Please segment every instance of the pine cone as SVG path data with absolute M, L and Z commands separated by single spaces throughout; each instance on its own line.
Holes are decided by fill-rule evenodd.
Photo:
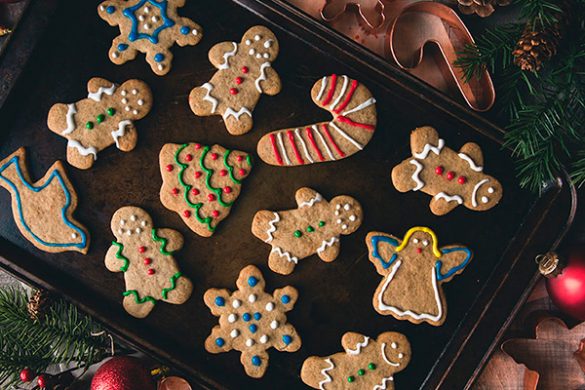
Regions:
M 46 291 L 42 290 L 36 290 L 29 300 L 27 307 L 28 312 L 30 317 L 33 321 L 37 321 L 41 320 L 44 316 L 47 310 L 50 305 L 50 300 L 49 295 Z
M 523 70 L 535 72 L 540 70 L 544 62 L 550 60 L 557 52 L 557 48 L 559 44 L 561 36 L 561 31 L 558 25 L 552 26 L 539 31 L 532 30 L 531 25 L 527 25 L 513 52 L 515 58 L 513 62 Z
M 476 14 L 481 17 L 487 17 L 491 15 L 495 10 L 495 6 L 505 6 L 510 4 L 511 0 L 457 0 L 459 9 L 462 13 L 467 15 Z

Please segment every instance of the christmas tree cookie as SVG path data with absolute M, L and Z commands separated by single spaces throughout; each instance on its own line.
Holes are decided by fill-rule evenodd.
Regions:
M 204 237 L 209 237 L 214 233 L 219 223 L 229 215 L 232 206 L 240 194 L 242 181 L 248 176 L 252 167 L 251 156 L 243 152 L 229 150 L 219 145 L 205 146 L 198 143 L 168 144 L 164 145 L 159 155 L 160 167 L 163 182 L 160 193 L 161 202 L 168 209 L 174 211 L 180 215 L 186 225 L 194 232 Z

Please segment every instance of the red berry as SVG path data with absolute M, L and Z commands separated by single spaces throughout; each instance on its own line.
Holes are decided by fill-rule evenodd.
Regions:
M 218 156 L 218 154 L 216 153 L 211 153 L 210 157 L 211 157 L 212 160 L 217 160 Z
M 455 178 L 455 173 L 451 171 L 447 172 L 446 178 L 449 180 L 451 180 Z
M 422 248 L 417 248 L 417 253 L 420 253 L 418 254 L 422 253 Z
M 35 376 L 31 369 L 27 367 L 23 369 L 22 369 L 20 373 L 20 378 L 22 382 L 27 383 L 33 380 Z
M 235 83 L 239 85 L 240 84 L 244 81 L 243 80 L 241 77 L 236 77 L 235 82 Z
M 42 374 L 37 378 L 37 382 L 38 386 L 42 389 L 44 389 L 47 387 L 48 383 L 48 379 L 46 375 Z
M 238 162 L 239 162 L 243 161 L 244 157 L 242 155 L 238 155 L 236 158 Z
M 246 174 L 246 170 L 242 168 L 238 170 L 238 172 L 240 176 L 244 176 Z
M 173 188 L 171 191 L 172 194 L 175 195 L 179 194 L 179 189 L 177 188 Z
M 139 253 L 143 253 L 145 252 L 147 248 L 144 246 L 140 246 L 138 249 Z
M 208 196 L 207 196 L 209 201 L 214 201 L 216 198 L 217 197 L 213 194 L 208 194 Z
M 192 154 L 191 154 L 187 154 L 185 157 L 186 161 L 190 162 L 191 160 L 192 162 L 193 156 Z
M 231 93 L 229 94 L 235 95 L 239 93 L 237 92 L 239 92 L 237 88 L 230 88 L 229 92 Z
M 187 210 L 185 210 L 183 211 L 183 215 L 185 218 L 189 218 L 191 215 L 191 211 Z
M 244 66 L 241 68 L 241 70 L 244 74 L 248 73 L 249 70 L 248 67 Z
M 191 191 L 192 195 L 199 195 L 200 191 L 196 188 L 193 188 Z
M 226 171 L 228 170 L 223 169 L 222 170 L 221 169 L 219 173 L 220 175 L 221 176 L 226 176 L 228 172 Z
M 195 171 L 195 178 L 197 178 L 201 177 L 202 173 L 201 171 Z
M 465 176 L 460 176 L 458 179 L 458 183 L 461 184 L 465 184 L 467 180 Z
M 437 166 L 435 169 L 435 173 L 438 175 L 442 175 L 444 171 L 444 168 L 441 166 Z
M 218 217 L 220 213 L 219 212 L 218 210 L 213 210 L 212 212 L 212 216 L 214 217 Z
M 223 188 L 224 193 L 227 193 L 228 194 L 232 192 L 232 188 L 228 186 L 227 186 Z
M 194 145 L 194 149 L 198 150 L 199 148 L 200 150 L 201 146 L 199 143 L 195 143 Z
M 146 265 L 150 265 L 152 263 L 152 259 L 150 258 L 145 258 L 144 257 L 143 262 Z
M 173 170 L 173 166 L 172 164 L 168 164 L 166 167 L 166 170 L 170 172 L 171 171 Z
M 148 275 L 153 275 L 155 274 L 155 270 L 151 268 L 152 269 L 148 269 L 147 272 Z

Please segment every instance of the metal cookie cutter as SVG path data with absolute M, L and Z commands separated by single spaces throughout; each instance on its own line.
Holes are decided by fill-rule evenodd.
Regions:
M 385 22 L 384 5 L 381 0 L 326 0 L 320 11 L 321 17 L 324 21 L 331 22 L 339 17 L 351 7 L 356 9 L 360 21 L 373 30 L 382 26 Z

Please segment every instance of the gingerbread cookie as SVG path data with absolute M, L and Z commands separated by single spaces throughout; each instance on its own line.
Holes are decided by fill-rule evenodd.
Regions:
M 86 254 L 89 246 L 89 235 L 86 229 L 72 217 L 77 207 L 77 195 L 73 186 L 67 176 L 63 164 L 59 161 L 55 162 L 47 171 L 43 177 L 36 182 L 32 184 L 26 163 L 26 153 L 24 148 L 20 148 L 0 162 L 0 185 L 10 192 L 12 200 L 12 211 L 14 219 L 22 235 L 36 247 L 44 251 L 54 253 L 68 251 L 75 251 Z
M 198 116 L 221 115 L 229 133 L 233 135 L 245 134 L 253 128 L 252 112 L 262 94 L 273 96 L 279 93 L 281 89 L 281 82 L 277 73 L 270 64 L 278 57 L 279 49 L 278 41 L 272 31 L 263 26 L 254 26 L 245 33 L 240 43 L 232 42 L 222 42 L 212 47 L 209 53 L 209 60 L 218 70 L 208 82 L 192 90 L 189 97 L 189 101 L 192 111 Z
M 375 310 L 382 315 L 391 315 L 400 320 L 407 320 L 413 323 L 418 324 L 425 321 L 432 325 L 439 326 L 444 323 L 447 313 L 446 301 L 441 285 L 448 282 L 456 275 L 460 274 L 472 259 L 472 253 L 468 248 L 458 245 L 453 245 L 439 248 L 437 238 L 434 232 L 426 227 L 413 227 L 406 234 L 402 240 L 389 234 L 378 232 L 370 232 L 366 238 L 370 260 L 375 266 L 378 273 L 384 277 L 374 294 L 373 303 Z
M 483 211 L 488 210 L 498 204 L 504 192 L 499 181 L 494 178 L 483 173 L 483 155 L 479 146 L 474 143 L 465 143 L 458 152 L 444 146 L 444 140 L 440 138 L 435 129 L 427 126 L 415 129 L 410 135 L 412 156 L 392 169 L 392 182 L 398 191 L 403 192 L 420 190 L 432 196 L 430 208 L 434 215 L 445 215 L 459 205 L 463 205 L 469 209 L 476 211 Z
M 108 0 L 102 2 L 98 7 L 98 15 L 111 26 L 119 26 L 121 34 L 113 40 L 109 53 L 110 60 L 115 64 L 120 65 L 134 59 L 139 51 L 146 54 L 146 60 L 150 65 L 153 72 L 160 76 L 167 74 L 170 70 L 173 56 L 169 49 L 176 43 L 180 46 L 197 45 L 202 38 L 202 28 L 190 19 L 178 16 L 178 9 L 184 5 L 185 0 Z
M 123 306 L 128 313 L 137 318 L 144 318 L 150 313 L 159 300 L 173 304 L 182 304 L 190 297 L 193 287 L 191 281 L 181 273 L 173 256 L 174 252 L 180 250 L 183 245 L 183 237 L 178 231 L 167 228 L 155 228 L 149 214 L 141 208 L 130 206 L 119 208 L 114 214 L 111 221 L 111 229 L 116 238 L 106 255 L 105 260 L 106 268 L 112 272 L 123 272 L 127 290 L 123 294 Z
M 257 150 L 260 158 L 268 164 L 282 166 L 294 166 L 338 160 L 348 157 L 363 149 L 373 136 L 376 127 L 377 119 L 375 100 L 369 90 L 362 84 L 346 76 L 338 76 L 334 74 L 316 82 L 311 91 L 311 96 L 315 104 L 331 113 L 333 120 L 291 128 L 273 131 L 262 137 L 258 143 Z
M 280 351 L 295 352 L 301 347 L 301 339 L 292 325 L 287 322 L 286 312 L 292 310 L 298 298 L 297 290 L 290 286 L 275 290 L 272 295 L 265 292 L 265 282 L 261 272 L 254 265 L 249 265 L 241 270 L 236 283 L 238 290 L 232 293 L 224 289 L 208 289 L 204 295 L 204 300 L 213 315 L 219 317 L 219 325 L 214 327 L 210 335 L 205 342 L 205 347 L 208 352 L 219 353 L 236 350 L 241 352 L 240 360 L 247 374 L 252 377 L 259 378 L 263 376 L 268 366 L 269 358 L 267 351 L 271 346 Z
M 339 256 L 340 244 L 339 236 L 351 234 L 358 229 L 362 221 L 362 209 L 358 201 L 351 197 L 343 195 L 333 198 L 330 202 L 326 200 L 318 193 L 312 189 L 306 187 L 298 189 L 295 195 L 298 208 L 277 212 L 264 210 L 258 211 L 254 217 L 252 225 L 252 233 L 258 238 L 271 245 L 272 249 L 269 256 L 268 264 L 271 270 L 284 275 L 292 273 L 298 261 L 316 253 L 324 262 L 332 262 Z
M 358 333 L 348 332 L 343 335 L 341 343 L 345 351 L 325 357 L 312 356 L 304 361 L 301 371 L 301 379 L 310 387 L 323 390 L 342 389 L 394 389 L 394 374 L 404 369 L 409 363 L 411 356 L 411 350 L 409 342 L 403 334 L 395 332 L 386 332 L 381 334 L 374 340 Z
M 57 103 L 51 107 L 48 117 L 48 127 L 55 133 L 67 139 L 67 161 L 72 165 L 80 169 L 90 169 L 97 158 L 97 153 L 114 144 L 122 151 L 131 151 L 135 147 L 137 140 L 137 132 L 133 121 L 141 119 L 148 114 L 152 106 L 152 95 L 150 89 L 144 82 L 137 80 L 128 80 L 119 87 L 107 80 L 99 78 L 92 78 L 87 84 L 88 97 L 75 103 L 67 104 Z
M 212 235 L 220 222 L 228 216 L 232 206 L 240 194 L 242 181 L 248 176 L 252 167 L 251 156 L 243 152 L 229 150 L 219 145 L 205 146 L 198 143 L 188 144 L 167 144 L 163 146 L 159 155 L 160 167 L 163 182 L 160 193 L 161 202 L 168 209 L 174 211 L 180 215 L 186 225 L 194 232 L 204 237 L 208 237 Z

